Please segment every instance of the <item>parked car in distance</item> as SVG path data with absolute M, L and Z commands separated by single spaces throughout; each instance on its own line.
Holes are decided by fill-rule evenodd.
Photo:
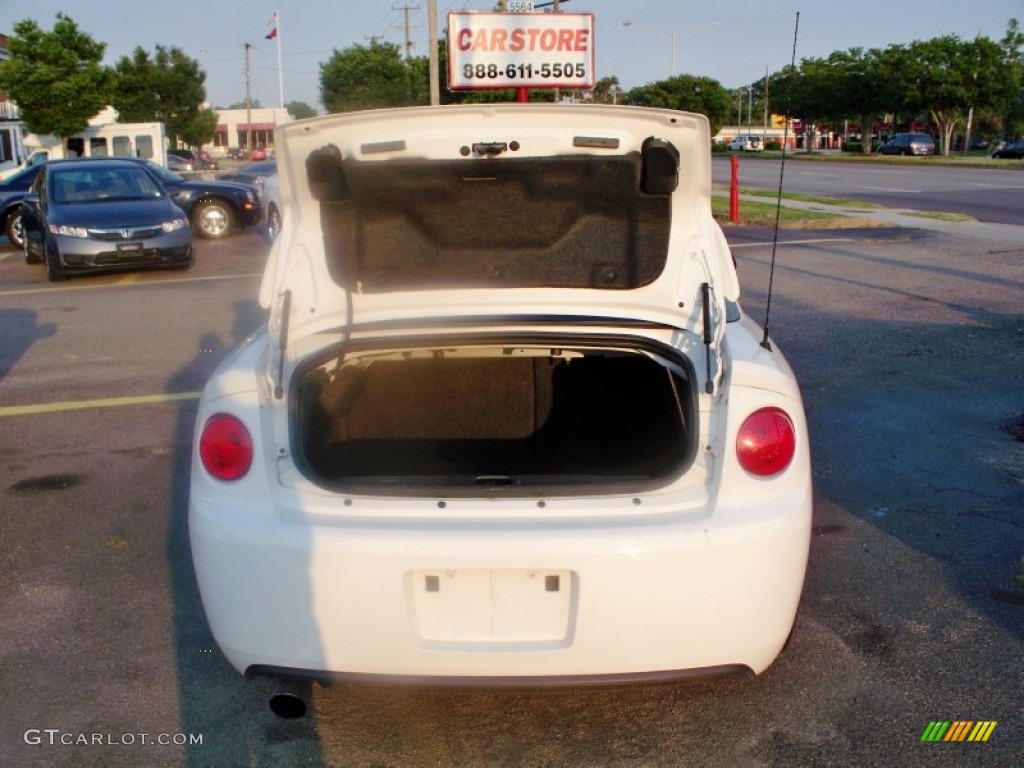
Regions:
M 150 160 L 133 159 L 129 161 L 140 164 L 156 178 L 188 216 L 195 231 L 200 237 L 214 239 L 226 237 L 236 230 L 256 225 L 261 219 L 258 192 L 252 185 L 232 182 L 185 178 Z
M 219 170 L 220 166 L 208 153 L 200 150 L 199 149 L 168 149 L 166 154 L 176 156 L 191 161 L 194 170 Z
M 891 137 L 877 148 L 877 153 L 884 155 L 930 156 L 935 154 L 936 148 L 933 139 L 928 134 L 920 133 L 898 133 Z
M 24 245 L 21 216 L 21 206 L 23 197 L 30 187 L 43 166 L 37 164 L 21 169 L 0 183 L 0 230 L 7 238 L 11 246 L 20 250 Z
M 184 172 L 192 172 L 196 170 L 194 162 L 192 159 L 173 154 L 167 154 L 167 166 L 170 170 L 181 173 Z
M 738 136 L 731 141 L 728 146 L 729 150 L 736 151 L 754 151 L 756 152 L 763 151 L 764 147 L 761 137 L 754 135 L 746 135 L 742 136 Z
M 279 176 L 274 173 L 265 178 L 261 194 L 261 207 L 263 212 L 264 226 L 264 232 L 268 240 L 273 243 L 279 234 L 283 223 L 280 197 Z
M 999 159 L 1020 159 L 1024 158 L 1024 141 L 1017 141 L 1003 146 L 993 152 L 991 157 Z
M 249 151 L 248 158 L 251 161 L 262 161 L 267 160 L 268 156 L 267 151 L 264 147 L 254 147 Z
M 245 159 L 246 155 L 245 151 L 239 147 L 229 147 L 225 156 L 229 159 L 236 160 L 241 160 Z
M 77 273 L 154 267 L 189 268 L 194 262 L 191 230 L 184 214 L 152 175 L 135 162 L 127 159 L 56 160 L 45 164 L 21 202 L 25 257 L 28 263 L 44 262 L 48 279 L 55 282 Z
M 632 106 L 494 103 L 336 114 L 277 127 L 278 180 L 288 205 L 258 293 L 268 321 L 216 369 L 198 401 L 187 527 L 199 590 L 214 638 L 230 663 L 247 676 L 279 679 L 270 707 L 281 716 L 301 716 L 309 681 L 400 681 L 461 685 L 614 683 L 765 670 L 783 649 L 794 625 L 808 559 L 812 496 L 808 434 L 797 381 L 780 351 L 739 305 L 739 283 L 728 243 L 711 210 L 710 123 L 705 115 Z
M 265 179 L 276 172 L 277 165 L 275 159 L 271 159 L 244 165 L 235 171 L 219 175 L 218 180 L 244 183 L 253 186 L 261 195 Z

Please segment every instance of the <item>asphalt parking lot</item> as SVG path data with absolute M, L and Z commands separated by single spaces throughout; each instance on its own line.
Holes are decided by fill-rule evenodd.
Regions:
M 0 250 L 0 601 L 4 618 L 0 633 L 0 765 L 8 766 L 1006 766 L 1019 764 L 1024 737 L 1024 384 L 1024 244 L 897 227 L 826 232 L 786 232 L 778 251 L 771 315 L 772 335 L 801 380 L 811 432 L 815 488 L 814 537 L 801 611 L 791 645 L 761 677 L 610 690 L 491 694 L 387 688 L 318 688 L 306 720 L 280 721 L 266 708 L 267 684 L 246 682 L 222 659 L 206 628 L 189 559 L 185 518 L 195 395 L 217 362 L 263 319 L 255 298 L 267 246 L 252 232 L 221 242 L 199 242 L 198 264 L 192 272 L 95 276 L 54 286 L 9 249 Z M 763 321 L 771 247 L 764 229 L 729 228 L 749 313 Z M 996 721 L 985 743 L 921 742 L 930 721 Z

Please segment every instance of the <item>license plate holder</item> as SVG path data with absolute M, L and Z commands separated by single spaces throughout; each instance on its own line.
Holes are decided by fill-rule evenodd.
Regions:
M 117 243 L 116 250 L 120 258 L 137 258 L 141 256 L 143 252 L 143 244 L 140 242 L 134 242 L 132 243 Z

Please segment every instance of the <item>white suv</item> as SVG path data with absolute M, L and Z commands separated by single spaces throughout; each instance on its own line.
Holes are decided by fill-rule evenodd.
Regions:
M 761 137 L 754 135 L 745 135 L 743 136 L 738 136 L 729 143 L 728 148 L 734 151 L 763 151 L 764 147 Z
M 811 526 L 811 479 L 807 431 L 797 383 L 782 354 L 740 309 L 738 280 L 726 240 L 711 214 L 710 128 L 704 115 L 632 107 L 496 104 L 354 112 L 289 124 L 276 130 L 283 227 L 272 246 L 259 297 L 269 323 L 223 362 L 204 389 L 197 418 L 188 525 L 198 584 L 214 638 L 239 672 L 282 680 L 270 706 L 284 717 L 303 714 L 310 681 L 402 681 L 491 685 L 614 682 L 764 670 L 781 651 L 794 623 L 806 567 Z

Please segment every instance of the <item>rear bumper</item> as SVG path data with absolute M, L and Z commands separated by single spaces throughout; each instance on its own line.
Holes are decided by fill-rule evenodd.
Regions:
M 239 208 L 237 227 L 246 228 L 256 225 L 262 220 L 263 216 L 260 205 L 257 203 L 253 208 Z
M 311 680 L 325 686 L 338 685 L 442 687 L 448 689 L 517 691 L 565 687 L 584 688 L 607 688 L 630 685 L 650 685 L 719 677 L 752 675 L 752 670 L 742 665 L 731 665 L 683 670 L 672 670 L 619 674 L 486 677 L 454 676 L 410 676 L 332 672 L 320 670 L 254 665 L 245 670 L 246 679 L 262 677 L 290 680 Z
M 284 521 L 258 502 L 248 503 L 197 485 L 194 474 L 190 529 L 195 568 L 206 613 L 218 644 L 235 668 L 250 675 L 298 676 L 324 680 L 502 685 L 583 684 L 699 676 L 746 669 L 759 674 L 774 660 L 787 639 L 794 622 L 806 569 L 811 517 L 810 483 L 794 484 L 745 513 L 720 501 L 715 515 L 698 519 L 667 516 L 638 525 L 580 523 L 552 530 L 541 523 L 483 530 L 458 527 L 362 528 L 336 524 L 317 526 Z M 439 614 L 428 606 L 429 574 L 436 574 L 442 593 L 459 581 L 542 578 L 561 573 L 565 604 L 539 620 L 545 609 L 512 605 L 522 593 L 481 602 L 468 590 Z M 503 613 L 526 618 L 527 628 L 502 626 Z

